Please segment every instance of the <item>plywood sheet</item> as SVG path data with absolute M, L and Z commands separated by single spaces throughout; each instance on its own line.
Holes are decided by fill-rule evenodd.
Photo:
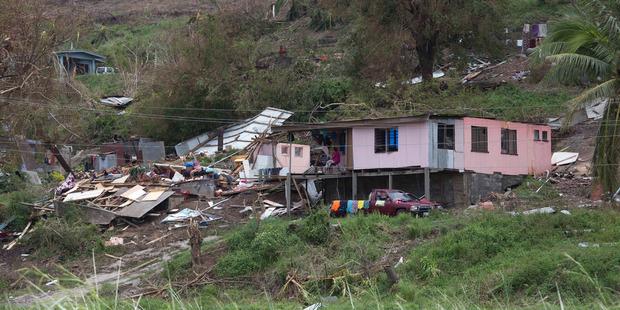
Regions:
M 144 187 L 140 186 L 141 185 L 136 185 L 122 194 L 121 197 L 122 197 L 135 201 L 140 200 L 138 199 L 146 194 L 145 190 L 144 192 Z
M 149 192 L 143 197 L 142 197 L 140 201 L 155 201 L 166 191 L 162 190 L 157 190 L 159 191 L 153 191 Z

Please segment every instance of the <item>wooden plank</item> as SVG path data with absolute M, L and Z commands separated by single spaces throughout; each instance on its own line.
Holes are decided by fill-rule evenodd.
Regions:
M 263 199 L 263 203 L 274 207 L 284 207 L 284 205 L 270 200 L 265 199 L 264 201 Z
M 309 212 L 311 208 L 309 200 L 306 193 L 301 191 L 299 186 L 295 179 L 292 179 L 294 185 L 300 197 L 304 203 L 308 208 L 308 210 Z
M 12 249 L 23 237 L 28 231 L 32 224 L 32 221 L 30 221 L 26 226 L 17 239 L 16 239 L 6 246 L 6 249 L 7 251 Z

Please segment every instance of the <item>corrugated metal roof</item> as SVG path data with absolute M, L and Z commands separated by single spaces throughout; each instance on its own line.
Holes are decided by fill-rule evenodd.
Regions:
M 54 52 L 56 55 L 63 54 L 67 55 L 72 54 L 85 54 L 91 57 L 92 58 L 96 58 L 103 62 L 106 60 L 106 57 L 90 51 L 78 49 L 73 49 L 75 50 L 70 50 L 58 51 Z
M 272 107 L 268 107 L 259 114 L 242 122 L 232 125 L 225 129 L 223 135 L 224 139 L 223 143 L 225 148 L 238 149 L 243 149 L 257 136 L 263 133 L 271 133 L 272 127 L 282 126 L 284 122 L 294 114 L 293 112 Z M 191 150 L 196 149 L 196 152 L 204 152 L 210 155 L 218 151 L 218 141 L 217 136 L 213 138 L 213 132 L 209 132 L 180 143 L 175 146 L 176 153 L 180 156 L 188 154 Z

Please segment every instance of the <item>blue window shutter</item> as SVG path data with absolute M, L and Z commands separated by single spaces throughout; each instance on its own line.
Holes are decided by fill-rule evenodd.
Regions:
M 398 143 L 399 145 L 398 138 L 398 128 L 390 128 L 388 132 L 388 147 L 389 151 L 398 151 Z

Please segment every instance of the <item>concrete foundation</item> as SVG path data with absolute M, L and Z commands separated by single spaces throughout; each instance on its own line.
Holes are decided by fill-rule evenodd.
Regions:
M 455 207 L 466 207 L 476 203 L 492 192 L 504 192 L 507 188 L 519 185 L 525 176 L 511 176 L 499 174 L 484 174 L 468 172 L 448 171 L 430 173 L 430 199 L 450 208 Z M 334 200 L 346 200 L 353 199 L 353 186 L 352 177 L 347 177 L 324 179 L 317 182 L 318 190 L 323 190 L 325 202 L 330 202 Z M 409 192 L 419 197 L 424 195 L 424 174 L 411 174 L 409 175 L 392 175 L 392 188 Z M 368 199 L 368 195 L 373 189 L 390 187 L 390 177 L 387 171 L 383 176 L 358 176 L 356 196 L 359 200 Z

